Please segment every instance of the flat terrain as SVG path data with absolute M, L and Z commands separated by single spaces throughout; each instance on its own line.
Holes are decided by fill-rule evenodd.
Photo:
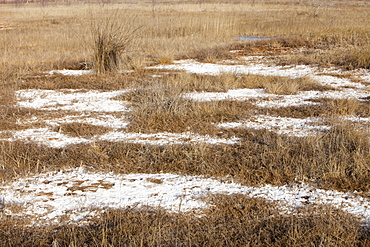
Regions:
M 0 188 L 0 246 L 368 246 L 370 242 L 370 63 L 369 35 L 370 31 L 369 5 L 365 2 L 309 1 L 233 2 L 204 1 L 132 2 L 125 1 L 118 3 L 50 3 L 8 4 L 0 6 L 0 154 L 1 183 Z

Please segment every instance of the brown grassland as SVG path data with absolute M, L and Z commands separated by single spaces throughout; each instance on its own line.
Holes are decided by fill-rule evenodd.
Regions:
M 242 139 L 237 145 L 218 145 L 196 144 L 161 146 L 103 142 L 73 145 L 60 149 L 51 148 L 30 143 L 0 141 L 0 179 L 5 184 L 17 178 L 43 172 L 86 165 L 98 171 L 121 173 L 154 173 L 163 172 L 209 176 L 221 178 L 231 177 L 245 185 L 257 186 L 263 184 L 281 185 L 298 181 L 313 182 L 321 188 L 345 191 L 357 191 L 365 197 L 370 198 L 370 143 L 369 128 L 337 120 L 340 115 L 370 116 L 370 101 L 319 99 L 321 105 L 265 109 L 257 107 L 249 101 L 228 101 L 196 102 L 179 96 L 196 90 L 218 92 L 239 88 L 265 88 L 271 94 L 295 94 L 299 91 L 325 91 L 334 89 L 318 83 L 309 78 L 291 79 L 269 76 L 223 74 L 216 76 L 187 74 L 182 72 L 168 74 L 144 68 L 150 65 L 171 63 L 176 59 L 192 58 L 202 62 L 211 62 L 251 55 L 262 55 L 277 64 L 309 64 L 321 67 L 336 66 L 344 70 L 357 69 L 370 69 L 370 4 L 366 1 L 260 0 L 134 1 L 123 0 L 119 2 L 5 4 L 0 7 L 0 130 L 12 130 L 29 127 L 17 125 L 17 121 L 32 115 L 42 117 L 45 112 L 17 107 L 14 92 L 20 89 L 94 89 L 105 90 L 134 89 L 116 99 L 132 102 L 132 108 L 128 115 L 131 121 L 127 131 L 146 133 L 165 131 L 178 133 L 186 131 L 213 136 L 235 136 Z M 170 213 L 160 208 L 128 208 L 117 210 L 108 210 L 85 225 L 29 226 L 16 217 L 0 217 L 0 246 L 335 246 L 370 246 L 370 229 L 358 219 L 342 211 L 326 206 L 308 206 L 289 215 L 280 214 L 277 204 L 259 199 L 248 198 L 238 195 L 215 195 L 208 199 L 215 206 L 204 210 L 202 217 L 184 213 Z M 301 138 L 285 136 L 262 130 L 225 129 L 220 132 L 212 123 L 245 119 L 250 115 L 267 113 L 287 117 L 325 117 L 332 129 L 322 135 Z M 61 125 L 57 130 L 72 136 L 90 136 L 107 132 L 109 128 L 76 123 Z M 103 23 L 114 29 L 117 22 L 121 32 L 121 43 L 126 44 L 113 55 L 110 41 L 99 39 L 105 35 L 98 23 Z M 99 73 L 73 77 L 42 73 L 55 69 L 77 69 L 95 67 L 97 63 L 106 63 L 108 67 L 96 68 Z M 275 38 L 251 43 L 235 39 L 242 34 Z M 113 64 L 96 53 L 99 48 L 101 53 L 117 57 L 118 64 Z M 115 73 L 115 70 L 132 70 L 132 73 Z M 152 77 L 159 73 L 163 73 L 163 77 Z M 114 67 L 111 72 L 106 71 L 109 66 Z M 63 116 L 63 112 L 55 112 L 59 116 Z

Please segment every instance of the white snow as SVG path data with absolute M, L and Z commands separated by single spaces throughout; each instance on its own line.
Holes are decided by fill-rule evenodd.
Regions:
M 158 69 L 177 70 L 183 70 L 190 73 L 202 74 L 213 75 L 217 75 L 221 73 L 246 74 L 251 74 L 269 76 L 284 76 L 293 78 L 297 78 L 305 76 L 313 73 L 314 69 L 310 67 L 302 65 L 294 66 L 270 66 L 260 63 L 253 63 L 246 65 L 227 65 L 223 64 L 203 63 L 196 62 L 195 60 L 181 60 L 173 62 L 175 64 L 163 65 L 158 65 L 150 68 Z
M 69 223 L 74 220 L 75 224 L 94 215 L 96 209 L 150 206 L 163 208 L 175 212 L 186 212 L 191 211 L 196 212 L 209 206 L 204 199 L 211 194 L 242 194 L 248 197 L 258 197 L 281 203 L 281 208 L 289 211 L 289 208 L 300 207 L 309 204 L 317 204 L 330 205 L 346 211 L 360 217 L 368 224 L 370 217 L 370 198 L 364 198 L 348 193 L 319 189 L 306 184 L 293 184 L 282 186 L 267 185 L 259 187 L 249 187 L 233 182 L 222 182 L 216 179 L 206 178 L 198 176 L 185 176 L 173 174 L 139 174 L 117 175 L 110 173 L 97 173 L 89 172 L 82 168 L 63 170 L 63 171 L 40 174 L 29 178 L 21 179 L 7 186 L 2 186 L 0 194 L 5 204 L 3 214 L 8 215 L 28 216 L 35 219 L 34 224 L 54 224 L 60 222 L 61 217 L 69 216 Z M 15 203 L 23 207 L 22 212 L 12 212 L 10 207 L 5 205 Z
M 318 131 L 326 131 L 330 129 L 330 126 L 320 125 L 313 125 L 318 124 L 323 120 L 318 118 L 308 118 L 304 119 L 292 118 L 278 117 L 262 115 L 258 116 L 254 116 L 247 120 L 240 122 L 236 122 L 222 123 L 217 125 L 217 127 L 222 128 L 243 128 L 262 129 L 266 129 L 275 132 L 279 134 L 284 134 L 288 135 L 302 137 L 317 134 Z
M 22 107 L 43 110 L 51 110 L 58 111 L 56 110 L 75 111 L 102 112 L 122 112 L 127 111 L 127 103 L 120 101 L 111 99 L 127 92 L 126 90 L 107 92 L 102 92 L 95 90 L 88 91 L 80 90 L 34 90 L 30 89 L 28 90 L 20 90 L 15 93 L 18 99 L 18 105 Z
M 77 76 L 89 74 L 93 73 L 93 71 L 91 70 L 69 70 L 65 69 L 63 70 L 53 70 L 49 72 L 50 75 L 57 74 L 61 74 L 67 76 Z
M 78 137 L 71 137 L 58 132 L 52 131 L 47 128 L 40 128 L 36 129 L 29 129 L 16 131 L 12 131 L 14 137 L 5 139 L 5 140 L 10 141 L 21 140 L 27 142 L 33 142 L 39 144 L 45 145 L 54 148 L 62 148 L 69 145 L 74 144 L 86 143 L 90 143 L 92 141 L 87 139 Z
M 106 134 L 99 137 L 99 140 L 122 142 L 127 142 L 140 144 L 159 145 L 187 144 L 188 143 L 203 143 L 216 145 L 221 144 L 230 145 L 235 144 L 240 140 L 237 138 L 226 139 L 224 138 L 214 138 L 207 135 L 203 136 L 188 132 L 184 133 L 158 133 L 152 134 L 136 133 L 114 132 L 110 132 Z
M 229 139 L 221 138 L 214 138 L 207 135 L 203 136 L 188 132 L 184 133 L 165 133 L 167 132 L 153 134 L 137 133 L 132 133 L 121 131 L 112 131 L 102 135 L 96 135 L 90 138 L 77 137 L 73 137 L 45 128 L 38 128 L 36 129 L 32 129 L 20 130 L 11 132 L 13 137 L 2 138 L 1 140 L 14 141 L 19 140 L 27 142 L 32 142 L 41 145 L 45 145 L 54 148 L 62 148 L 74 144 L 87 144 L 99 141 L 122 142 L 152 145 L 170 145 L 181 144 L 202 143 L 216 145 L 222 145 L 220 144 L 229 145 L 235 144 L 240 140 L 234 137 Z M 7 132 L 8 136 L 11 133 Z
M 340 78 L 328 75 L 316 75 L 312 77 L 317 81 L 323 84 L 323 85 L 327 85 L 338 88 L 339 87 L 350 87 L 362 89 L 366 89 L 367 87 L 367 86 L 361 83 L 356 82 L 352 82 L 350 79 L 346 78 Z
M 234 89 L 223 93 L 219 92 L 197 92 L 185 94 L 184 97 L 194 100 L 203 102 L 223 100 L 240 100 L 242 101 L 250 99 L 257 99 L 257 101 L 250 102 L 260 107 L 265 107 L 269 108 L 274 107 L 283 107 L 318 104 L 310 101 L 310 100 L 323 98 L 334 99 L 343 99 L 354 98 L 359 99 L 370 96 L 370 92 L 364 91 L 358 91 L 354 89 L 341 90 L 335 91 L 304 91 L 297 94 L 291 95 L 280 95 L 265 93 L 265 89 Z
M 119 129 L 126 128 L 129 123 L 129 122 L 124 115 L 117 117 L 112 115 L 104 114 L 96 114 L 92 116 L 90 115 L 92 114 L 87 114 L 83 113 L 82 115 L 74 116 L 68 116 L 60 118 L 56 118 L 43 121 L 47 124 L 51 126 L 59 126 L 64 123 L 83 123 L 90 124 L 96 126 L 109 127 L 107 128 Z M 40 122 L 40 120 L 34 118 L 33 122 Z

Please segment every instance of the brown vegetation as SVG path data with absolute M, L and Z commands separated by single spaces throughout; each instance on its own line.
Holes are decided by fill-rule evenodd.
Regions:
M 215 206 L 205 211 L 203 217 L 196 217 L 190 214 L 183 214 L 169 213 L 161 209 L 149 208 L 144 209 L 130 208 L 119 210 L 108 210 L 88 225 L 78 226 L 43 227 L 31 228 L 17 226 L 8 228 L 18 221 L 10 220 L 1 222 L 0 244 L 4 246 L 121 246 L 265 246 L 367 246 L 370 240 L 369 234 L 361 229 L 359 222 L 343 212 L 327 207 L 309 207 L 305 209 L 295 209 L 292 215 L 281 215 L 275 205 L 259 199 L 248 199 L 242 196 L 219 196 L 215 195 L 208 200 Z
M 169 4 L 155 1 L 135 4 L 72 4 L 42 6 L 33 4 L 16 7 L 9 5 L 0 6 L 0 15 L 4 20 L 0 34 L 0 131 L 24 128 L 17 122 L 31 116 L 42 117 L 49 114 L 62 117 L 64 112 L 47 112 L 20 108 L 16 105 L 15 91 L 19 89 L 92 89 L 105 90 L 132 89 L 115 100 L 128 100 L 132 105 L 128 132 L 192 132 L 222 137 L 239 136 L 240 142 L 234 145 L 191 144 L 159 146 L 106 142 L 75 145 L 57 149 L 31 143 L 0 141 L 0 178 L 5 184 L 17 178 L 52 170 L 83 166 L 100 171 L 120 173 L 151 173 L 164 172 L 230 178 L 247 185 L 259 185 L 267 183 L 281 185 L 298 181 L 312 182 L 323 188 L 350 191 L 357 190 L 368 196 L 370 189 L 370 151 L 369 132 L 337 119 L 345 115 L 369 117 L 369 100 L 343 99 L 318 99 L 315 105 L 274 109 L 261 109 L 253 105 L 251 101 L 232 101 L 196 102 L 185 98 L 182 94 L 197 91 L 220 92 L 238 88 L 264 88 L 267 92 L 277 94 L 294 94 L 304 90 L 326 91 L 334 88 L 321 85 L 307 77 L 296 79 L 268 76 L 222 74 L 217 76 L 176 73 L 167 76 L 164 72 L 143 69 L 149 64 L 167 64 L 178 58 L 189 58 L 204 62 L 216 62 L 245 55 L 262 55 L 279 64 L 315 64 L 321 66 L 337 66 L 347 69 L 370 67 L 368 3 L 352 1 L 345 2 L 326 1 L 318 5 L 310 1 L 274 1 L 263 3 L 244 1 L 221 2 L 216 1 L 173 1 Z M 359 220 L 333 208 L 312 206 L 295 210 L 294 214 L 282 215 L 275 204 L 257 199 L 248 199 L 239 195 L 223 196 L 214 195 L 208 202 L 215 206 L 204 211 L 202 218 L 189 214 L 171 213 L 155 208 L 108 210 L 88 224 L 40 227 L 28 227 L 17 217 L 0 218 L 0 246 L 302 246 L 369 246 L 370 239 L 369 229 L 360 225 Z M 244 129 L 217 129 L 214 123 L 247 119 L 253 114 L 266 114 L 290 117 L 324 117 L 332 129 L 319 135 L 301 138 L 279 135 L 268 131 Z M 57 130 L 69 135 L 88 137 L 107 132 L 109 128 L 80 123 L 58 125 Z M 75 77 L 44 73 L 52 69 L 89 69 L 93 67 L 103 74 L 92 74 Z M 109 36 L 120 27 L 134 21 L 135 26 L 144 28 L 126 30 L 117 42 Z M 240 35 L 251 35 L 272 38 L 258 41 L 244 41 L 235 39 Z M 135 70 L 123 73 L 102 73 L 125 69 Z M 125 44 L 125 38 L 132 42 L 130 47 L 114 47 Z M 108 59 L 112 54 L 110 46 L 117 50 L 112 62 Z M 118 63 L 123 52 L 127 52 L 124 63 Z M 95 20 L 96 25 L 91 36 L 90 29 Z M 116 15 L 108 14 L 110 9 L 116 11 Z

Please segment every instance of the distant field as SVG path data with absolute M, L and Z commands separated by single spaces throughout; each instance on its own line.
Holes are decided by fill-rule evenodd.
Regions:
M 0 195 L 0 246 L 370 246 L 370 4 L 366 1 L 233 1 L 204 0 L 190 1 L 0 1 Z

